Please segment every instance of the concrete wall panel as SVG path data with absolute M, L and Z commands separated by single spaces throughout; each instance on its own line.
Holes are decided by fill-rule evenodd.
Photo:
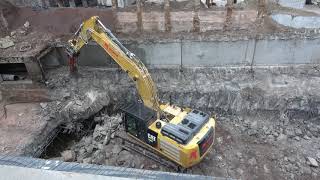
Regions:
M 319 52 L 320 44 L 320 39 L 311 40 L 301 39 L 296 39 L 294 40 L 261 40 L 257 42 L 257 46 L 254 61 L 255 64 L 300 64 L 319 63 L 320 55 L 320 50 Z
M 320 39 L 307 39 L 273 40 L 267 39 L 255 41 L 254 38 L 250 40 L 226 41 L 219 41 L 201 42 L 197 41 L 167 42 L 151 42 L 138 44 L 135 42 L 130 42 L 130 44 L 124 44 L 127 48 L 137 55 L 146 65 L 161 66 L 180 66 L 181 64 L 184 66 L 214 66 L 237 65 L 274 65 L 297 64 L 301 64 L 320 63 Z M 117 66 L 104 51 L 101 47 L 94 43 L 84 47 L 81 51 L 80 56 L 78 61 L 80 65 L 93 66 L 102 66 L 115 67 Z M 60 56 L 64 59 L 67 57 Z
M 183 60 L 183 65 L 189 66 L 196 65 L 202 66 L 211 65 L 211 66 L 220 65 L 245 64 L 246 53 L 247 47 L 247 41 L 236 41 L 234 42 L 183 42 L 183 48 L 182 52 Z
M 132 49 L 133 52 L 137 54 L 143 62 L 144 62 L 149 65 L 180 65 L 181 63 L 181 48 L 180 43 L 161 43 L 153 44 L 155 43 L 150 44 L 149 43 L 145 44 L 140 44 L 138 45 L 138 49 Z M 145 55 L 139 56 L 140 55 L 142 51 Z

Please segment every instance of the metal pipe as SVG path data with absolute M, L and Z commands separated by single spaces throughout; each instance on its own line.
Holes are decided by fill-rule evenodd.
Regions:
M 20 79 L 19 76 L 10 74 L 1 74 L 1 76 L 4 82 L 5 81 L 16 81 Z

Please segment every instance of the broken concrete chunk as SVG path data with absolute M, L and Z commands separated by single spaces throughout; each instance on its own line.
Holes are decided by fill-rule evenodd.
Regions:
M 15 36 L 16 32 L 17 31 L 12 31 L 10 34 L 11 38 L 13 36 Z
M 136 165 L 134 161 L 133 161 L 131 161 L 131 166 L 129 167 L 134 168 Z
M 113 154 L 119 154 L 120 153 L 122 149 L 121 146 L 116 144 L 116 145 L 113 146 L 112 151 Z
M 258 134 L 257 130 L 251 129 L 249 129 L 247 133 L 248 133 L 249 136 L 254 136 Z
M 94 146 L 90 145 L 87 147 L 86 148 L 87 153 L 91 154 L 93 151 L 93 147 Z
M 30 26 L 29 20 L 28 22 L 27 20 L 24 24 L 25 29 L 26 28 L 29 28 Z
M 320 152 L 316 152 L 318 153 L 316 155 L 318 160 L 320 161 Z
M 159 167 L 155 164 L 154 164 L 150 167 L 153 169 L 155 169 Z
M 94 117 L 94 121 L 97 122 L 101 122 L 102 121 L 102 117 Z
M 21 44 L 19 50 L 20 52 L 24 52 L 29 51 L 32 47 L 30 43 L 28 42 L 24 42 L 22 43 Z
M 254 157 L 248 160 L 248 162 L 249 164 L 253 166 L 257 164 L 257 162 L 255 158 Z
M 281 133 L 277 138 L 278 141 L 286 140 L 287 138 L 287 136 L 286 135 Z
M 99 150 L 103 150 L 104 149 L 104 145 L 102 144 L 98 144 L 97 147 Z
M 83 159 L 83 163 L 86 164 L 90 164 L 92 162 L 92 158 L 88 157 L 88 158 Z
M 66 92 L 61 96 L 65 99 L 67 99 L 71 97 L 71 96 L 70 92 Z
M 92 142 L 92 136 L 87 136 L 81 139 L 85 142 L 85 146 L 89 146 Z
M 105 158 L 108 159 L 110 159 L 112 157 L 112 153 L 111 153 L 107 151 L 105 154 Z
M 63 151 L 61 154 L 62 157 L 64 161 L 68 162 L 72 162 L 75 161 L 75 152 L 71 150 L 65 150 L 67 151 Z
M 46 116 L 42 119 L 45 121 L 51 121 L 53 119 L 49 116 Z
M 251 123 L 250 126 L 251 129 L 257 129 L 258 125 L 257 121 L 255 121 Z
M 236 155 L 239 159 L 242 158 L 242 153 L 241 152 L 237 152 Z
M 118 156 L 117 162 L 118 164 L 122 165 L 126 164 L 124 165 L 129 165 L 133 159 L 133 155 L 129 152 L 125 150 L 123 152 L 122 150 L 119 154 L 119 158 Z
M 306 140 L 310 140 L 311 138 L 309 136 L 305 135 L 302 137 Z
M 303 134 L 301 129 L 297 128 L 295 130 L 296 135 L 299 136 Z
M 241 169 L 239 168 L 238 168 L 237 167 L 236 172 L 241 175 L 245 172 Z
M 9 38 L 11 37 L 7 37 L 3 38 L 0 38 L 0 48 L 4 49 L 14 46 L 14 42 Z
M 86 149 L 85 148 L 81 148 L 79 151 L 79 156 L 83 156 L 86 152 Z M 78 158 L 79 158 L 79 157 L 78 156 Z
M 82 106 L 83 105 L 82 101 L 78 100 L 76 100 L 75 103 L 76 104 L 79 106 Z
M 104 153 L 100 150 L 96 150 L 98 151 L 94 152 L 93 157 L 95 158 L 91 161 L 94 163 L 97 164 L 103 164 L 105 160 L 105 153 Z
M 318 167 L 319 166 L 317 161 L 313 158 L 311 157 L 307 157 L 308 162 L 310 166 L 314 167 Z
M 110 131 L 108 131 L 103 142 L 103 145 L 108 145 L 111 139 L 111 135 Z
M 41 108 L 45 109 L 47 107 L 47 103 L 40 103 Z

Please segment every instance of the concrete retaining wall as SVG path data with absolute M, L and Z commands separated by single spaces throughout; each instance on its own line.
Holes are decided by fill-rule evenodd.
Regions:
M 186 40 L 174 42 L 152 42 L 139 44 L 134 42 L 130 42 L 125 45 L 141 59 L 145 64 L 153 66 L 215 66 L 238 65 L 275 65 L 298 64 L 316 64 L 320 63 L 320 39 L 297 39 L 283 40 L 275 38 L 276 39 L 265 39 L 256 41 L 252 39 L 248 40 L 228 41 L 202 41 L 186 41 Z M 115 63 L 108 57 L 102 48 L 92 42 L 91 44 L 83 48 L 80 53 L 79 62 L 80 65 L 93 66 L 112 66 L 116 67 Z M 63 51 L 58 50 L 57 52 L 61 58 L 59 58 L 55 61 L 56 65 L 62 64 L 66 64 L 66 57 Z M 54 64 L 51 57 L 49 62 Z

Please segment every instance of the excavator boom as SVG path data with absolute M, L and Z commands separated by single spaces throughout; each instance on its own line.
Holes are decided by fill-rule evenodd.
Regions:
M 77 55 L 82 47 L 87 44 L 91 40 L 93 40 L 99 44 L 111 57 L 129 76 L 135 83 L 140 97 L 143 102 L 145 106 L 156 111 L 159 117 L 160 111 L 160 106 L 156 87 L 147 69 L 138 57 L 137 57 L 120 43 L 120 41 L 114 36 L 110 30 L 103 25 L 97 16 L 94 16 L 89 19 L 83 22 L 80 26 L 75 35 L 69 42 L 69 47 L 67 47 L 67 52 L 71 58 Z

